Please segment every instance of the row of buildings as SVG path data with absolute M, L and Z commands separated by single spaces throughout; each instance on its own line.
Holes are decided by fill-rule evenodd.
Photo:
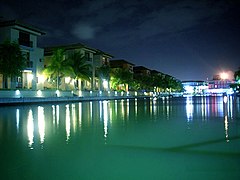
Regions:
M 231 84 L 234 84 L 235 82 L 234 80 L 217 78 L 213 78 L 212 80 L 202 81 L 182 81 L 183 86 L 185 91 L 184 92 L 183 94 L 186 95 L 216 95 L 229 94 L 233 94 L 234 92 L 234 91 L 231 87 L 230 89 Z
M 11 42 L 17 42 L 20 46 L 22 52 L 27 60 L 27 66 L 22 73 L 22 76 L 17 78 L 16 82 L 12 83 L 9 78 L 8 81 L 9 87 L 13 89 L 25 89 L 40 90 L 50 88 L 47 78 L 43 74 L 43 69 L 47 66 L 49 61 L 52 56 L 53 50 L 57 48 L 62 48 L 69 54 L 77 51 L 84 55 L 87 61 L 92 66 L 91 71 L 92 72 L 91 81 L 82 81 L 82 85 L 80 90 L 109 90 L 109 84 L 107 84 L 96 75 L 97 70 L 104 65 L 108 65 L 112 68 L 118 68 L 126 70 L 135 75 L 151 76 L 153 74 L 159 74 L 162 76 L 166 76 L 172 77 L 166 74 L 140 66 L 136 66 L 134 64 L 123 59 L 113 60 L 113 55 L 107 53 L 95 48 L 90 47 L 80 43 L 74 44 L 50 47 L 42 48 L 38 47 L 37 38 L 45 34 L 45 32 L 37 28 L 16 20 L 4 21 L 0 22 L 0 44 L 7 40 Z M 185 94 L 202 94 L 221 93 L 229 90 L 229 85 L 234 82 L 230 80 L 218 78 L 214 78 L 210 81 L 182 81 L 185 90 Z M 74 89 L 74 80 L 68 79 L 67 76 L 59 88 L 65 90 Z M 0 73 L 0 89 L 3 89 L 3 75 Z
M 112 60 L 113 55 L 107 53 L 95 48 L 90 47 L 80 43 L 67 45 L 58 46 L 42 48 L 38 47 L 37 38 L 45 34 L 45 32 L 39 29 L 28 24 L 26 24 L 17 20 L 12 20 L 10 21 L 4 21 L 0 22 L 0 44 L 7 40 L 11 42 L 17 42 L 20 46 L 22 52 L 25 56 L 27 60 L 27 66 L 22 73 L 22 76 L 17 78 L 16 82 L 12 83 L 9 78 L 8 81 L 9 86 L 13 89 L 19 88 L 25 89 L 40 90 L 48 88 L 49 84 L 46 77 L 44 77 L 43 73 L 43 69 L 47 66 L 49 61 L 52 56 L 53 50 L 57 48 L 64 49 L 66 53 L 70 54 L 77 51 L 84 55 L 88 63 L 92 66 L 91 70 L 92 74 L 90 82 L 86 81 L 82 82 L 81 90 L 100 90 L 103 88 L 107 89 L 110 87 L 106 86 L 104 87 L 103 81 L 96 76 L 96 72 L 100 67 L 104 65 L 108 65 L 112 68 L 120 68 L 126 70 L 135 75 L 144 75 L 148 76 L 152 74 L 159 74 L 169 76 L 169 75 L 153 70 L 147 68 L 142 66 L 135 66 L 134 64 L 123 59 L 116 60 Z M 62 83 L 60 88 L 64 90 L 68 90 L 71 85 L 74 86 L 74 81 L 66 78 Z M 0 89 L 4 88 L 3 87 L 3 75 L 0 74 Z

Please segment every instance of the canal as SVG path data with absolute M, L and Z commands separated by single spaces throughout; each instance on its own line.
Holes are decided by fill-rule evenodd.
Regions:
M 240 179 L 240 100 L 232 97 L 215 97 L 183 97 L 173 98 L 117 100 L 105 101 L 95 101 L 72 103 L 47 104 L 0 107 L 0 153 L 1 179 L 111 179 L 138 179 L 225 179 Z

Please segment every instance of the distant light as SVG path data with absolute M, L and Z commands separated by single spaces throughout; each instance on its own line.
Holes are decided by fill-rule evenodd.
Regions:
M 185 89 L 187 94 L 191 94 L 194 93 L 194 87 L 190 86 L 186 86 L 184 87 Z
M 228 79 L 228 74 L 224 72 L 220 74 L 220 78 L 223 80 Z

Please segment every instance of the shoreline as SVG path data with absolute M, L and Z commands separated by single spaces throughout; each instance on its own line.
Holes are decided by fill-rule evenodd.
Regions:
M 47 103 L 56 103 L 73 102 L 94 101 L 112 100 L 131 99 L 139 98 L 138 99 L 150 98 L 150 96 L 90 96 L 88 97 L 29 97 L 11 98 L 1 98 L 0 96 L 0 106 L 20 105 L 30 104 Z

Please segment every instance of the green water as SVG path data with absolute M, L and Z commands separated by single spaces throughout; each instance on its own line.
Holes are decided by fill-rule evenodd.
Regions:
M 240 179 L 240 100 L 229 97 L 225 103 L 223 97 L 187 97 L 185 98 L 131 100 L 101 101 L 85 102 L 65 104 L 47 104 L 0 107 L 0 162 L 1 168 L 0 179 L 82 179 L 145 179 L 232 179 Z

